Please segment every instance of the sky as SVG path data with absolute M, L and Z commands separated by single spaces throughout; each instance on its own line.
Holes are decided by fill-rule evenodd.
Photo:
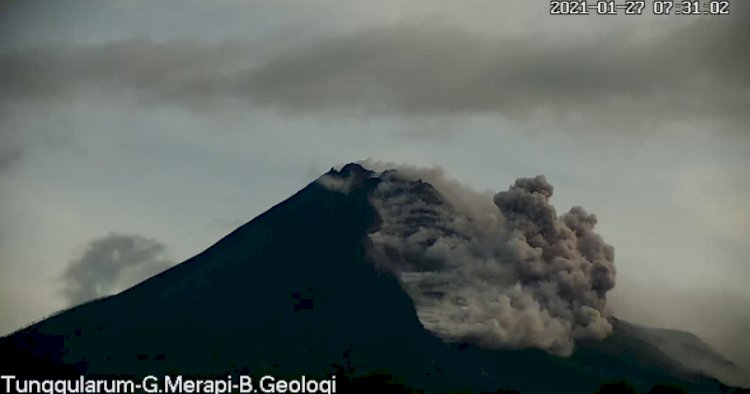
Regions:
M 614 247 L 617 282 L 607 301 L 614 314 L 637 323 L 692 331 L 745 368 L 750 368 L 750 285 L 750 242 L 750 176 L 750 51 L 750 2 L 732 0 L 728 16 L 555 16 L 549 16 L 549 3 L 521 1 L 308 1 L 27 0 L 0 2 L 0 336 L 73 304 L 120 290 L 141 278 L 202 251 L 228 233 L 297 191 L 335 165 L 367 159 L 443 168 L 448 175 L 477 190 L 505 190 L 518 178 L 543 174 L 556 187 L 552 202 L 561 213 L 578 204 L 597 215 L 599 233 Z

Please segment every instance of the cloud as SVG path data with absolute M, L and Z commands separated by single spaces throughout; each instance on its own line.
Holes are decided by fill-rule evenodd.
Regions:
M 606 294 L 615 284 L 614 249 L 593 231 L 597 218 L 576 206 L 560 217 L 549 202 L 553 189 L 543 176 L 518 179 L 509 189 L 491 196 L 464 188 L 454 181 L 446 180 L 440 170 L 421 170 L 413 168 L 384 172 L 371 200 L 381 219 L 380 228 L 369 236 L 373 246 L 370 255 L 376 265 L 397 275 L 405 289 L 414 300 L 420 320 L 427 329 L 449 341 L 469 341 L 488 348 L 538 348 L 560 355 L 571 355 L 576 339 L 604 339 L 613 329 L 606 317 Z
M 236 59 L 247 59 L 248 44 L 244 43 L 228 42 L 215 44 L 199 43 L 188 40 L 158 42 L 142 39 L 134 39 L 93 46 L 82 46 L 71 44 L 61 44 L 0 53 L 0 80 L 5 88 L 0 95 L 0 105 L 27 100 L 45 100 L 71 96 L 92 91 L 114 96 L 130 92 L 139 93 L 145 97 L 183 104 L 206 101 L 230 95 L 232 88 L 232 79 L 238 71 L 234 68 Z
M 406 25 L 368 30 L 319 42 L 294 53 L 284 53 L 253 74 L 247 89 L 257 101 L 301 111 L 343 108 L 360 108 L 367 111 L 422 115 L 494 113 L 526 122 L 541 117 L 572 126 L 626 127 L 647 129 L 669 120 L 709 119 L 719 126 L 747 131 L 750 79 L 744 70 L 750 67 L 750 56 L 743 49 L 750 35 L 744 22 L 735 14 L 734 19 L 701 21 L 672 30 L 662 36 L 636 37 L 635 31 L 619 30 L 603 35 L 579 34 L 561 35 L 557 37 L 524 35 L 495 38 L 457 29 L 428 25 Z
M 64 287 L 64 293 L 71 304 L 76 304 L 118 292 L 174 265 L 174 263 L 165 257 L 165 246 L 155 240 L 133 235 L 111 233 L 106 236 L 94 239 L 89 242 L 85 251 L 80 257 L 70 261 L 62 276 Z
M 0 174 L 6 172 L 20 161 L 26 152 L 28 143 L 27 142 L 28 138 L 23 133 L 19 133 L 10 122 L 4 121 L 4 111 L 1 105 L 0 107 Z
M 532 124 L 572 129 L 611 129 L 641 131 L 697 122 L 714 130 L 747 132 L 750 110 L 750 56 L 744 47 L 750 36 L 745 20 L 750 6 L 733 2 L 732 16 L 693 18 L 692 22 L 662 23 L 663 29 L 644 32 L 635 25 L 621 24 L 604 34 L 556 29 L 540 23 L 539 28 L 495 34 L 453 27 L 447 24 L 414 22 L 368 28 L 331 35 L 318 35 L 292 43 L 238 41 L 214 43 L 187 40 L 158 42 L 140 39 L 94 46 L 62 45 L 0 53 L 0 102 L 65 96 L 87 91 L 98 91 L 107 94 L 135 93 L 139 98 L 195 107 L 222 106 L 228 102 L 279 109 L 295 113 L 344 110 L 416 116 L 491 114 Z
M 4 172 L 20 160 L 24 152 L 22 148 L 12 143 L 7 144 L 9 145 L 3 145 L 0 149 L 0 172 Z
M 14 106 L 4 107 L 0 102 L 0 175 L 5 175 L 17 168 L 19 164 L 36 153 L 49 149 L 78 150 L 80 146 L 80 142 L 75 132 L 70 132 L 58 124 L 51 128 L 39 127 L 43 120 L 39 123 L 27 121 L 31 118 L 38 120 L 38 113 L 44 113 L 50 117 L 49 108 L 40 107 L 22 108 Z

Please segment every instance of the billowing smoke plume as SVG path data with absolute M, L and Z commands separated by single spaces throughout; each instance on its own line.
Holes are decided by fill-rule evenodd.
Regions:
M 607 291 L 613 288 L 615 274 L 613 248 L 594 232 L 596 217 L 577 206 L 559 217 L 549 201 L 554 189 L 543 176 L 519 179 L 506 191 L 492 195 L 476 193 L 444 178 L 439 171 L 411 169 L 381 173 L 382 180 L 373 193 L 371 199 L 382 220 L 379 230 L 369 235 L 373 245 L 372 257 L 376 265 L 395 273 L 415 303 L 418 315 L 424 327 L 448 341 L 465 341 L 489 348 L 540 348 L 555 354 L 570 355 L 576 339 L 602 339 L 611 332 L 612 327 L 604 315 Z
M 157 241 L 137 235 L 111 233 L 105 236 L 93 239 L 89 243 L 85 252 L 78 258 L 70 261 L 62 277 L 65 286 L 64 294 L 71 304 L 76 304 L 104 296 L 116 293 L 174 265 L 172 261 L 165 258 L 165 246 Z

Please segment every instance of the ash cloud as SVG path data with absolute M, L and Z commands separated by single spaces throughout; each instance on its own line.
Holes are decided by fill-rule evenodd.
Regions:
M 412 168 L 405 171 L 386 171 L 381 176 L 383 180 L 372 194 L 372 202 L 382 220 L 380 228 L 369 236 L 373 245 L 370 257 L 379 268 L 395 273 L 415 303 L 418 315 L 424 327 L 448 341 L 469 341 L 488 348 L 539 348 L 558 355 L 571 355 L 576 339 L 604 339 L 613 329 L 606 316 L 606 293 L 615 285 L 614 250 L 594 231 L 596 217 L 577 206 L 559 217 L 550 202 L 554 190 L 543 176 L 518 179 L 509 189 L 490 196 L 463 188 L 457 183 L 443 179 L 441 171 L 419 171 Z M 489 197 L 490 203 L 475 203 Z M 436 187 L 422 180 L 436 181 Z
M 93 299 L 116 293 L 172 266 L 174 263 L 165 257 L 165 246 L 155 240 L 136 235 L 111 233 L 106 236 L 94 239 L 89 242 L 85 251 L 80 257 L 70 261 L 62 276 L 64 287 L 63 291 L 71 306 Z
M 344 194 L 348 194 L 351 190 L 353 185 L 356 178 L 356 175 L 352 173 L 347 176 L 343 178 L 334 176 L 327 174 L 321 176 L 315 181 L 317 182 L 326 188 L 330 190 L 339 192 Z

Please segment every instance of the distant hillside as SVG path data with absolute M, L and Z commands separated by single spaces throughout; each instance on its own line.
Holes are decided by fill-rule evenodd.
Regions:
M 740 384 L 744 376 L 744 382 L 748 382 L 748 378 L 735 364 L 718 353 L 694 334 L 688 332 L 668 329 L 646 327 L 633 324 L 619 319 L 614 319 L 618 331 L 639 338 L 664 353 L 673 362 L 683 367 L 684 370 L 714 376 L 725 381 L 735 384 Z

